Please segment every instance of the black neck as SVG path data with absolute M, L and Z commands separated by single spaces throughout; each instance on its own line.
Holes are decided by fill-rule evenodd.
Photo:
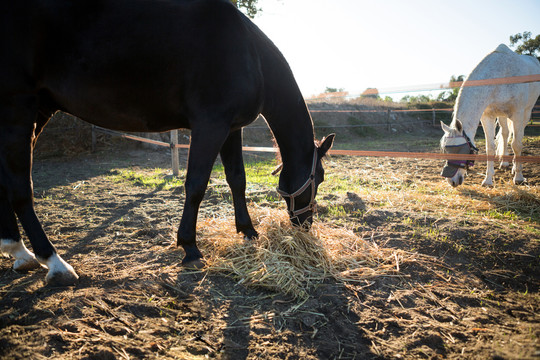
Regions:
M 264 73 L 265 85 L 265 101 L 262 113 L 272 131 L 280 150 L 283 166 L 283 170 L 280 185 L 287 191 L 293 191 L 305 181 L 309 175 L 308 167 L 312 164 L 313 153 L 315 149 L 313 123 L 307 107 L 294 78 L 284 59 L 278 66 L 273 66 L 269 73 Z
M 249 21 L 248 25 L 253 35 L 258 40 L 254 44 L 258 53 L 264 84 L 264 101 L 262 109 L 262 113 L 271 129 L 279 147 L 283 164 L 283 168 L 280 185 L 284 191 L 293 191 L 304 183 L 309 176 L 313 155 L 315 149 L 313 123 L 307 107 L 289 66 L 282 54 L 272 42 L 255 26 Z

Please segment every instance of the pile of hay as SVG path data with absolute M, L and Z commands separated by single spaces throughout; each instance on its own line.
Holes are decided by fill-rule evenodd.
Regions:
M 525 189 L 518 188 L 517 186 L 513 186 L 512 189 L 498 196 L 495 196 L 492 200 L 495 204 L 503 210 L 516 212 L 525 216 L 532 218 L 540 218 L 540 191 L 537 189 L 532 187 Z
M 292 226 L 285 211 L 270 209 L 252 211 L 256 228 L 259 233 L 259 239 L 252 241 L 246 241 L 236 231 L 233 218 L 206 219 L 200 223 L 199 228 L 201 242 L 207 261 L 207 270 L 231 274 L 241 283 L 266 288 L 289 295 L 299 300 L 307 299 L 309 289 L 328 278 L 332 278 L 341 281 L 360 281 L 377 276 L 398 272 L 404 253 L 393 249 L 381 248 L 371 241 L 360 238 L 350 230 L 336 227 L 316 221 L 310 231 L 304 231 Z

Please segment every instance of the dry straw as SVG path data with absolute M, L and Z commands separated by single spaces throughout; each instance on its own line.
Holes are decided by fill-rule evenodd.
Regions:
M 304 231 L 291 225 L 286 211 L 272 209 L 253 211 L 259 238 L 250 242 L 237 235 L 233 221 L 229 218 L 217 218 L 204 220 L 199 227 L 202 237 L 201 243 L 207 255 L 207 270 L 231 274 L 241 283 L 266 288 L 289 295 L 300 300 L 308 298 L 309 289 L 329 278 L 345 282 L 360 281 L 377 276 L 393 274 L 399 271 L 399 265 L 404 259 L 405 253 L 397 250 L 378 247 L 375 243 L 359 237 L 351 230 L 335 227 L 330 224 L 316 221 L 310 231 Z
M 521 189 L 517 187 L 513 187 L 512 190 L 498 196 L 494 197 L 492 201 L 504 210 L 514 210 L 531 217 L 538 217 L 540 214 L 540 191 L 536 188 Z

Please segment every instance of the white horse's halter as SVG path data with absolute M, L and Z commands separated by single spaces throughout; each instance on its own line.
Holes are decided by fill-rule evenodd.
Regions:
M 294 193 L 290 194 L 282 190 L 277 187 L 276 190 L 282 197 L 290 199 L 290 207 L 288 211 L 290 216 L 291 220 L 296 217 L 309 211 L 315 212 L 316 210 L 315 192 L 316 192 L 315 176 L 317 156 L 317 149 L 315 149 L 313 157 L 312 167 L 310 175 L 306 182 L 296 191 Z M 302 194 L 311 184 L 311 199 L 309 204 L 305 207 L 301 209 L 296 210 L 294 209 L 295 203 L 295 198 Z
M 458 145 L 446 145 L 443 150 L 448 153 L 459 154 L 478 154 L 478 148 L 473 145 L 472 142 L 463 130 L 463 135 L 456 136 L 453 138 L 464 138 L 466 142 L 462 144 Z M 474 160 L 447 160 L 446 164 L 443 169 L 441 176 L 451 178 L 455 175 L 458 169 L 461 168 L 467 170 L 474 165 Z

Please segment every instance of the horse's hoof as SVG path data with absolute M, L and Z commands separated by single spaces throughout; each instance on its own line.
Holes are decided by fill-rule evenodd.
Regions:
M 78 281 L 79 277 L 74 270 L 72 266 L 62 259 L 57 253 L 53 253 L 49 258 L 44 260 L 39 258 L 38 259 L 41 263 L 45 265 L 49 270 L 46 277 L 46 283 L 51 286 L 68 286 L 76 284 Z
M 183 260 L 182 262 L 182 266 L 187 269 L 192 270 L 199 270 L 205 267 L 206 265 L 204 259 L 200 258 L 198 259 L 196 259 L 187 261 Z
M 54 287 L 59 287 L 76 285 L 78 283 L 79 277 L 75 272 L 68 271 L 66 272 L 62 272 L 48 273 L 46 277 L 46 281 L 47 285 Z
M 257 239 L 258 237 L 258 233 L 254 230 L 244 231 L 244 240 L 247 241 L 253 241 Z
M 492 182 L 489 182 L 483 181 L 481 185 L 484 187 L 489 188 L 495 187 L 494 186 Z
M 514 184 L 517 185 L 522 185 L 526 184 L 526 179 L 521 179 L 523 180 L 514 180 Z
M 41 267 L 41 265 L 37 260 L 35 257 L 29 257 L 27 258 L 19 259 L 15 261 L 13 266 L 13 270 L 20 272 L 24 272 L 32 270 Z
M 205 264 L 202 254 L 196 245 L 194 246 L 184 246 L 185 256 L 182 261 L 182 266 L 188 269 L 193 269 L 198 270 L 204 268 Z

